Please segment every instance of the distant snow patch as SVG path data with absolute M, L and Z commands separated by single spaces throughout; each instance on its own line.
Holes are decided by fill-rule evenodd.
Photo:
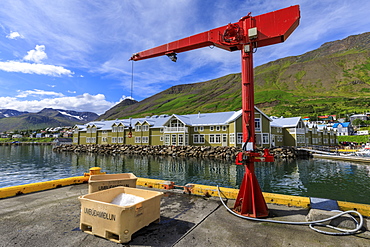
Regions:
M 79 116 L 75 116 L 68 113 L 67 112 L 59 111 L 61 114 L 71 117 L 75 118 L 79 120 L 84 120 L 84 118 Z

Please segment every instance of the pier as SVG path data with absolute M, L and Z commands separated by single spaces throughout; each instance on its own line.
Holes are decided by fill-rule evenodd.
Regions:
M 286 225 L 271 223 L 251 221 L 239 218 L 231 214 L 223 207 L 213 186 L 196 186 L 190 187 L 190 194 L 182 189 L 160 189 L 161 180 L 153 186 L 147 181 L 139 184 L 154 188 L 139 186 L 137 187 L 165 192 L 161 202 L 160 212 L 161 216 L 159 223 L 153 223 L 133 234 L 129 246 L 238 246 L 370 246 L 369 218 L 365 217 L 364 227 L 358 234 L 340 237 L 321 234 L 311 230 L 308 226 Z M 111 241 L 82 232 L 79 228 L 81 205 L 77 198 L 88 193 L 88 185 L 85 183 L 7 198 L 0 200 L 0 246 L 123 246 Z M 306 217 L 310 212 L 306 198 L 280 195 L 280 202 L 278 196 L 265 194 L 268 204 L 270 214 L 269 218 L 284 221 L 306 221 Z M 224 188 L 225 194 L 230 196 L 235 191 Z M 234 200 L 228 200 L 227 204 L 230 208 L 234 204 Z M 370 206 L 361 204 L 365 210 L 369 210 Z M 276 203 L 271 203 L 271 199 L 275 199 Z M 300 202 L 302 206 L 293 206 Z

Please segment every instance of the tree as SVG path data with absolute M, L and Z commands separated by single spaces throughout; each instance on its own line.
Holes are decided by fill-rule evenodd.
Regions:
M 365 125 L 365 124 L 364 120 L 360 119 L 355 119 L 352 121 L 352 125 L 354 126 L 358 126 L 359 127 L 363 125 Z

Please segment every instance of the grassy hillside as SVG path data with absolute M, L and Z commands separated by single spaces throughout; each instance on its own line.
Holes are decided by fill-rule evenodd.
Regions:
M 370 32 L 359 35 L 351 36 L 343 40 L 335 41 L 323 44 L 320 48 L 302 55 L 280 59 L 255 68 L 255 104 L 263 111 L 269 115 L 283 116 L 287 117 L 294 116 L 312 116 L 334 114 L 342 116 L 356 112 L 368 111 L 370 100 Z M 99 119 L 109 119 L 146 116 L 162 114 L 185 114 L 201 112 L 212 112 L 236 110 L 241 109 L 241 79 L 240 74 L 232 74 L 209 81 L 175 86 L 142 101 L 129 104 L 126 100 L 120 103 L 102 115 Z

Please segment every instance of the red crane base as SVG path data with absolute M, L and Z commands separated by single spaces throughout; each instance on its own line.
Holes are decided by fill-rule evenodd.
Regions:
M 241 186 L 234 206 L 233 211 L 241 215 L 256 218 L 262 218 L 268 216 L 268 209 L 261 190 L 257 179 L 254 173 L 254 162 L 248 162 L 245 166 L 245 171 Z

